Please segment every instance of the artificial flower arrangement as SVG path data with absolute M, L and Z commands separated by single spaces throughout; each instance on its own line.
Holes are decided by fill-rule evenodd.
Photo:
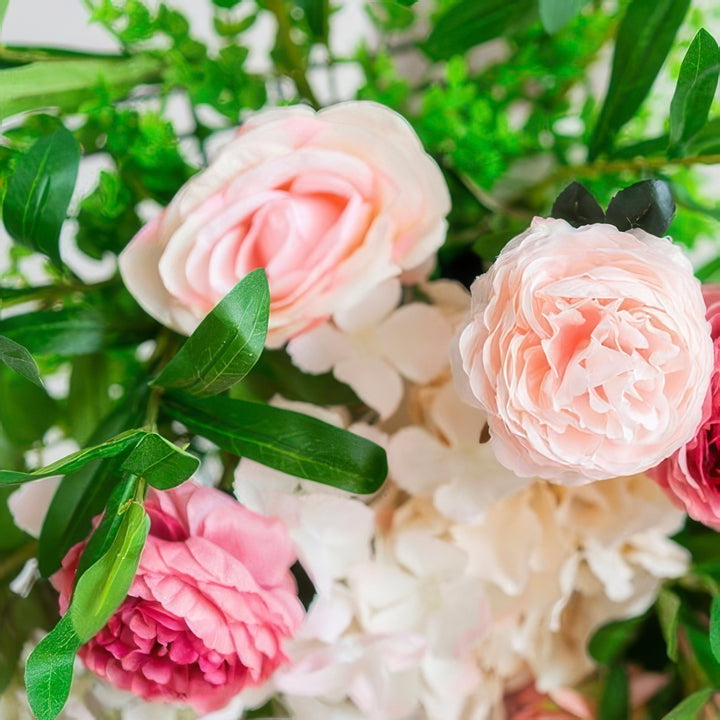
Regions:
M 571 0 L 505 2 L 384 0 L 367 4 L 368 35 L 352 57 L 341 57 L 332 35 L 347 9 L 340 3 L 213 0 L 215 47 L 201 43 L 180 11 L 135 0 L 86 0 L 85 5 L 119 45 L 115 54 L 0 45 L 0 186 L 3 224 L 11 241 L 0 274 L 0 717 L 12 719 L 167 718 L 339 720 L 685 720 L 720 717 L 720 447 L 720 266 L 716 243 L 703 255 L 700 239 L 717 237 L 718 210 L 704 203 L 698 166 L 720 162 L 715 101 L 720 53 L 708 27 L 719 13 L 683 0 L 587 5 Z M 647 137 L 652 112 L 639 113 L 667 56 L 676 53 L 667 132 Z M 262 72 L 249 67 L 250 32 L 273 19 L 272 64 Z M 587 87 L 594 59 L 614 42 L 610 82 L 599 101 Z M 178 97 L 189 107 L 190 129 L 181 133 L 164 113 Z M 96 157 L 105 165 L 87 189 L 76 190 L 77 174 Z M 338 89 L 343 64 L 362 73 L 349 92 Z M 336 97 L 320 98 L 320 70 L 334 81 Z M 109 268 L 99 280 L 86 277 L 104 263 Z M 402 70 L 408 49 L 416 64 Z

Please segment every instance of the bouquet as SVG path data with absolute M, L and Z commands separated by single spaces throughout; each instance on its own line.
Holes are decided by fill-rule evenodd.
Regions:
M 135 0 L 83 0 L 88 21 L 103 32 L 105 50 L 12 41 L 26 5 L 0 0 L 0 195 L 3 230 L 0 269 L 0 717 L 75 720 L 294 718 L 304 720 L 692 720 L 720 717 L 720 221 L 712 166 L 720 162 L 718 9 L 709 1 L 375 0 L 218 0 L 189 4 Z

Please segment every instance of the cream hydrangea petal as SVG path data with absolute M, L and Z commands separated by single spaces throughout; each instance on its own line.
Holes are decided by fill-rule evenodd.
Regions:
M 349 385 L 364 402 L 379 413 L 382 419 L 388 418 L 396 411 L 402 398 L 403 390 L 403 384 L 398 374 L 390 365 L 380 358 L 359 356 L 340 361 L 334 368 L 334 374 L 337 379 Z

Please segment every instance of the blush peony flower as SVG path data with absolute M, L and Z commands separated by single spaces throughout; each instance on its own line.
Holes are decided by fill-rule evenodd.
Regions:
M 159 217 L 142 229 L 120 256 L 120 270 L 126 285 L 144 309 L 165 325 L 189 335 L 214 305 L 245 275 L 258 267 L 266 267 L 271 294 L 268 346 L 280 346 L 288 339 L 358 302 L 384 280 L 427 265 L 444 239 L 450 197 L 439 168 L 424 151 L 409 124 L 395 112 L 373 102 L 350 102 L 333 106 L 316 113 L 306 107 L 289 107 L 263 112 L 246 121 L 236 137 L 204 172 L 191 179 Z
M 538 476 L 570 485 L 632 474 L 653 467 L 692 438 L 702 417 L 703 403 L 713 366 L 713 351 L 699 282 L 693 276 L 690 263 L 670 239 L 654 237 L 639 229 L 623 232 L 605 223 L 574 228 L 563 220 L 536 218 L 529 229 L 509 243 L 490 270 L 472 285 L 473 306 L 470 320 L 458 337 L 453 358 L 456 381 L 464 399 L 486 410 L 494 450 L 502 463 L 523 477 Z
M 707 308 L 706 316 L 711 326 L 711 335 L 714 347 L 715 365 L 709 389 L 705 400 L 704 417 L 694 437 L 685 446 L 648 473 L 664 488 L 670 497 L 694 519 L 720 531 L 720 285 L 709 285 L 702 288 L 703 295 Z
M 88 668 L 103 678 L 146 699 L 189 703 L 199 712 L 209 712 L 225 705 L 240 691 L 263 684 L 286 659 L 282 647 L 283 640 L 293 635 L 304 615 L 289 568 L 295 559 L 292 543 L 283 525 L 279 521 L 259 516 L 216 489 L 186 484 L 167 492 L 150 491 L 145 506 L 152 524 L 136 575 L 127 597 L 104 628 L 80 650 L 80 656 Z M 68 553 L 52 581 L 60 593 L 61 613 L 67 611 L 75 572 L 85 543 L 78 543 Z

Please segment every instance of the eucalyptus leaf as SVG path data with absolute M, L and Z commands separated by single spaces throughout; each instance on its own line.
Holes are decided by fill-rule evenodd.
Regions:
M 55 720 L 67 701 L 73 676 L 74 659 L 83 641 L 75 633 L 70 617 L 66 614 L 60 620 L 53 630 L 44 637 L 28 657 L 25 668 L 25 682 L 29 705 L 38 720 Z
M 646 97 L 673 43 L 676 34 L 690 5 L 690 0 L 632 0 L 627 8 L 618 30 L 609 87 L 589 144 L 589 160 L 596 158 L 599 154 L 612 148 L 617 133 L 624 124 L 634 116 Z
M 699 713 L 705 706 L 715 691 L 711 688 L 705 688 L 697 691 L 688 697 L 662 718 L 662 720 L 699 720 Z
M 659 594 L 656 605 L 656 610 L 666 647 L 668 658 L 674 662 L 677 662 L 678 656 L 678 638 L 679 616 L 681 605 L 681 601 L 678 595 L 667 588 L 662 588 Z
M 627 720 L 629 716 L 630 706 L 628 674 L 626 669 L 620 665 L 614 665 L 610 669 L 606 677 L 598 709 L 597 720 Z
M 570 22 L 577 16 L 588 0 L 539 0 L 539 8 L 540 18 L 544 28 L 550 34 L 554 34 Z
M 623 231 L 633 228 L 640 228 L 653 235 L 661 237 L 666 234 L 675 212 L 675 205 L 670 187 L 666 181 L 654 179 L 639 182 L 619 191 L 612 199 L 607 208 L 606 217 L 607 221 Z
M 601 223 L 605 221 L 605 214 L 598 202 L 584 186 L 577 182 L 573 182 L 564 189 L 554 202 L 551 212 L 551 217 L 564 219 L 575 227 L 596 223 Z
M 147 433 L 142 430 L 129 430 L 102 444 L 80 450 L 50 464 L 31 472 L 20 472 L 4 470 L 0 470 L 0 483 L 9 484 L 17 484 L 28 481 L 56 475 L 63 475 L 77 470 L 87 463 L 93 460 L 110 457 L 117 455 L 134 445 Z
M 183 450 L 156 433 L 148 433 L 140 441 L 127 457 L 121 466 L 121 470 L 142 477 L 151 485 L 160 490 L 166 490 L 177 486 L 189 479 L 197 469 L 200 463 L 199 459 Z
M 711 34 L 704 29 L 700 29 L 689 47 L 681 66 L 677 83 L 670 107 L 670 133 L 669 142 L 671 147 L 676 147 L 693 137 L 705 124 L 714 98 L 720 73 L 720 53 L 717 43 Z
M 186 425 L 189 430 L 206 438 L 225 450 L 251 459 L 289 474 L 334 486 L 352 493 L 367 494 L 377 491 L 387 477 L 387 460 L 384 450 L 371 441 L 303 414 L 266 405 L 236 400 L 221 396 L 202 399 L 174 392 L 165 396 L 163 408 L 175 419 Z
M 226 295 L 204 319 L 153 383 L 166 388 L 176 388 L 200 396 L 215 395 L 224 391 L 243 378 L 256 363 L 264 347 L 268 324 L 270 297 L 266 274 L 262 268 L 248 274 Z
M 420 47 L 434 60 L 442 60 L 463 53 L 471 48 L 501 35 L 524 24 L 530 24 L 537 16 L 536 0 L 516 0 L 512 3 L 505 0 L 461 0 L 449 8 L 436 22 L 429 35 Z
M 62 126 L 52 134 L 42 137 L 17 161 L 14 172 L 9 180 L 3 206 L 3 222 L 8 232 L 14 240 L 49 257 L 56 263 L 60 262 L 58 240 L 76 182 L 80 159 L 80 147 L 72 134 Z
M 76 634 L 84 643 L 94 636 L 107 622 L 126 597 L 139 563 L 141 553 L 150 527 L 150 519 L 139 502 L 132 501 L 125 508 L 117 534 L 106 553 L 86 570 L 77 582 L 67 614 L 71 617 L 72 624 Z
M 0 362 L 9 367 L 39 387 L 43 387 L 43 385 L 37 365 L 28 350 L 21 345 L 6 337 L 0 336 Z

